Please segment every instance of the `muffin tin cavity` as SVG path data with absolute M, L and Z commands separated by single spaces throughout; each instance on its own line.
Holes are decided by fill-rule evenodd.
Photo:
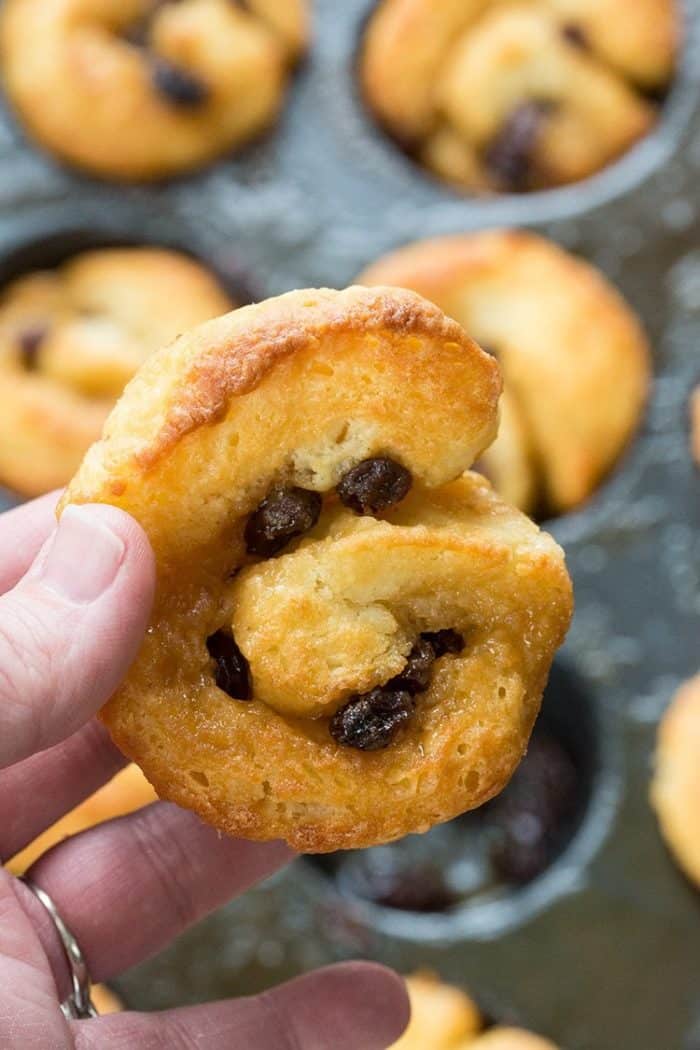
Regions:
M 600 726 L 595 705 L 580 677 L 567 664 L 555 663 L 527 755 L 502 794 L 481 808 L 435 828 L 423 836 L 411 836 L 395 844 L 362 851 L 343 852 L 307 860 L 344 899 L 368 906 L 368 922 L 398 922 L 409 937 L 429 930 L 433 919 L 438 929 L 469 922 L 484 907 L 499 922 L 498 907 L 505 904 L 517 915 L 529 910 L 523 897 L 564 858 L 588 819 L 601 773 Z
M 207 268 L 216 276 L 225 290 L 238 305 L 244 305 L 258 297 L 255 280 L 247 274 L 240 258 L 233 251 L 213 253 L 199 243 L 196 235 L 190 236 L 186 223 L 165 229 L 154 216 L 150 218 L 138 211 L 114 209 L 112 215 L 103 221 L 82 219 L 78 208 L 71 207 L 57 213 L 54 218 L 50 212 L 44 221 L 39 220 L 34 231 L 25 224 L 24 231 L 8 238 L 5 244 L 0 243 L 0 291 L 13 280 L 35 271 L 53 269 L 81 253 L 100 249 L 151 247 L 168 249 L 190 256 Z M 39 341 L 43 332 L 32 333 Z

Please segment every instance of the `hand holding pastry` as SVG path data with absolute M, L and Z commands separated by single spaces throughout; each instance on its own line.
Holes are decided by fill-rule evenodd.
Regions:
M 436 308 L 408 291 L 354 288 L 341 292 L 304 290 L 240 310 L 192 331 L 147 361 L 108 421 L 103 440 L 89 452 L 63 503 L 107 502 L 131 512 L 147 531 L 158 560 L 158 591 L 149 633 L 134 668 L 103 714 L 118 745 L 140 764 L 161 795 L 191 808 L 223 830 L 261 839 L 280 837 L 309 852 L 384 842 L 449 818 L 488 799 L 504 786 L 525 750 L 554 652 L 563 638 L 571 612 L 571 589 L 560 549 L 528 520 L 501 502 L 477 475 L 460 476 L 495 436 L 500 379 L 497 364 Z
M 376 964 L 351 963 L 308 974 L 261 995 L 158 1013 L 127 1012 L 84 1022 L 82 1008 L 111 1009 L 117 1004 L 98 993 L 91 1004 L 89 980 L 107 981 L 161 949 L 188 926 L 287 862 L 292 855 L 281 843 L 254 844 L 223 837 L 188 813 L 161 802 L 151 803 L 142 781 L 135 796 L 130 789 L 119 796 L 122 803 L 140 802 L 144 807 L 56 843 L 38 859 L 25 855 L 30 883 L 20 882 L 0 865 L 0 1045 L 25 1050 L 64 1050 L 89 1043 L 104 1050 L 132 1047 L 206 1046 L 208 1050 L 230 1048 L 232 1039 L 251 1050 L 278 1050 L 292 1030 L 300 1047 L 323 1047 L 331 1025 L 338 1050 L 383 1050 L 404 1028 L 407 1012 L 402 981 Z M 48 497 L 0 516 L 0 858 L 13 857 L 117 772 L 126 763 L 94 716 L 125 672 L 141 641 L 153 596 L 154 562 L 145 534 L 131 518 L 113 507 L 71 507 L 56 528 L 54 497 Z M 69 937 L 81 998 L 70 982 L 69 964 L 62 947 Z

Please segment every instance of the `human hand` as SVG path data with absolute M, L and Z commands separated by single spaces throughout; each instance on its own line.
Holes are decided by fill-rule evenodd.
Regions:
M 154 585 L 153 557 L 145 534 L 129 516 L 109 506 L 68 507 L 56 529 L 53 495 L 0 516 L 0 858 L 6 860 L 104 783 L 126 762 L 94 715 L 116 687 L 136 653 L 148 620 Z M 389 971 L 370 963 L 341 964 L 302 977 L 259 996 L 153 1014 L 126 1013 L 85 1021 L 66 1020 L 58 1005 L 70 991 L 67 962 L 52 920 L 31 890 L 0 866 L 0 1046 L 5 1050 L 190 1050 L 329 1050 L 381 1050 L 398 1037 L 407 1019 L 408 1007 L 402 981 Z M 134 814 L 114 820 L 60 843 L 37 861 L 28 874 L 53 900 L 80 945 L 93 980 L 107 980 L 162 948 L 186 927 L 285 864 L 293 856 L 283 843 L 260 844 L 226 838 L 176 806 L 158 802 Z

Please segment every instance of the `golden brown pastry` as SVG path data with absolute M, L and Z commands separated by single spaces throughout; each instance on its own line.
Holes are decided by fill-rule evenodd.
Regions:
M 691 424 L 691 451 L 696 464 L 700 466 L 700 386 L 695 388 L 691 398 L 690 406 Z
M 634 144 L 657 120 L 657 106 L 646 96 L 664 90 L 673 75 L 682 19 L 675 0 L 459 0 L 381 0 L 368 24 L 360 61 L 361 80 L 369 105 L 387 129 L 436 174 L 471 192 L 527 191 L 577 181 L 601 169 Z
M 245 142 L 271 124 L 281 108 L 290 69 L 306 45 L 308 34 L 307 0 L 6 0 L 2 7 L 0 37 L 3 77 L 7 94 L 33 138 L 67 161 L 97 174 L 127 180 L 150 180 L 194 168 Z
M 557 1050 L 556 1046 L 550 1041 L 540 1036 L 518 1028 L 497 1026 L 484 1033 L 471 1044 L 467 1044 L 470 1050 Z
M 483 1025 L 478 1007 L 464 991 L 441 981 L 439 977 L 429 972 L 420 972 L 406 978 L 411 1008 L 411 1021 L 404 1035 L 392 1046 L 390 1050 L 461 1050 L 465 1047 L 472 1046 Z
M 53 271 L 37 272 L 21 278 L 7 287 L 0 298 L 0 482 L 29 497 L 66 484 L 88 447 L 99 436 L 104 422 L 118 395 L 148 354 L 192 326 L 231 309 L 232 303 L 216 281 L 201 265 L 183 255 L 162 249 L 139 248 L 92 251 L 78 256 Z
M 22 875 L 46 851 L 65 838 L 108 820 L 134 811 L 156 800 L 156 793 L 136 764 L 131 764 L 95 793 L 58 821 L 7 863 L 8 868 L 14 875 Z
M 498 1026 L 483 1032 L 483 1022 L 477 1006 L 464 991 L 441 981 L 438 977 L 430 973 L 417 973 L 406 978 L 411 1006 L 411 1021 L 404 1035 L 392 1046 L 390 1050 L 558 1050 L 550 1041 L 520 1029 Z
M 123 1008 L 123 1004 L 115 993 L 105 985 L 101 984 L 99 985 L 94 985 L 91 990 L 91 999 L 99 1015 L 105 1015 L 120 1012 Z
M 479 464 L 503 497 L 526 511 L 566 512 L 587 499 L 616 462 L 638 426 L 650 380 L 649 347 L 638 320 L 616 289 L 595 269 L 545 239 L 524 231 L 501 230 L 445 237 L 412 244 L 375 262 L 357 279 L 365 285 L 390 284 L 410 288 L 432 300 L 500 360 L 506 386 L 499 435 Z
M 191 808 L 224 831 L 259 839 L 282 837 L 306 852 L 371 845 L 424 829 L 485 801 L 504 786 L 524 752 L 554 651 L 564 637 L 571 611 L 571 591 L 560 548 L 519 513 L 504 505 L 477 475 L 460 476 L 495 435 L 500 384 L 498 365 L 433 305 L 406 290 L 353 288 L 342 291 L 298 291 L 245 308 L 195 329 L 147 361 L 128 388 L 67 491 L 68 502 L 110 502 L 134 514 L 149 534 L 158 561 L 158 589 L 152 624 L 139 659 L 103 715 L 118 745 L 140 764 L 160 795 Z
M 663 836 L 681 869 L 696 885 L 700 884 L 700 674 L 685 683 L 677 693 L 661 722 L 658 733 L 655 770 L 651 791 L 651 801 L 657 815 Z

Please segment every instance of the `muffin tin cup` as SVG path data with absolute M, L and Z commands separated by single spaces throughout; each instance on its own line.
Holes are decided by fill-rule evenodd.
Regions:
M 700 483 L 688 450 L 687 398 L 700 376 L 700 132 L 698 37 L 700 0 L 686 3 L 687 28 L 682 66 L 655 131 L 617 163 L 584 183 L 538 194 L 482 199 L 461 197 L 413 164 L 379 129 L 362 102 L 354 76 L 359 35 L 370 6 L 366 0 L 316 0 L 313 51 L 292 85 L 279 126 L 243 153 L 197 174 L 155 187 L 119 187 L 72 172 L 26 143 L 9 113 L 0 124 L 0 282 L 39 266 L 54 265 L 79 249 L 125 244 L 155 244 L 187 251 L 211 266 L 239 302 L 306 286 L 343 286 L 380 254 L 414 239 L 499 225 L 530 225 L 602 268 L 638 310 L 653 340 L 655 384 L 641 429 L 615 470 L 584 507 L 546 524 L 567 550 L 578 609 L 546 698 L 543 718 L 575 758 L 583 785 L 580 808 L 563 848 L 541 876 L 520 889 L 500 887 L 492 897 L 468 894 L 446 913 L 419 913 L 380 906 L 350 892 L 338 874 L 347 857 L 325 862 L 308 857 L 193 929 L 162 955 L 124 976 L 118 984 L 130 1007 L 150 1009 L 256 991 L 305 969 L 341 958 L 371 956 L 407 972 L 426 966 L 473 992 L 491 1017 L 529 1025 L 569 1050 L 699 1050 L 700 1039 L 700 897 L 673 866 L 647 800 L 657 722 L 680 680 L 697 671 L 700 621 Z M 401 846 L 418 857 L 425 847 L 417 839 Z M 459 857 L 469 853 L 455 834 Z

